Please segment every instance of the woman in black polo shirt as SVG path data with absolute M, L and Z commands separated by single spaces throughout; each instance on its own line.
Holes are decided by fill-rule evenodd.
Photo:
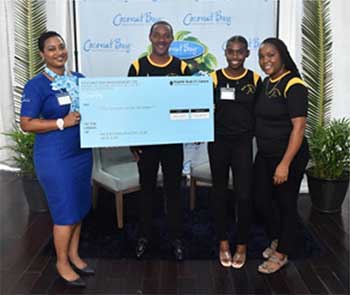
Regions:
M 288 256 L 293 249 L 296 235 L 297 209 L 297 197 L 305 168 L 308 161 L 308 149 L 306 140 L 304 136 L 307 112 L 307 89 L 300 77 L 299 71 L 291 57 L 285 44 L 277 38 L 269 38 L 263 41 L 259 49 L 259 63 L 262 69 L 268 76 L 263 82 L 255 107 L 256 120 L 255 125 L 255 135 L 257 140 L 258 152 L 255 161 L 255 199 L 256 205 L 264 220 L 267 232 L 271 241 L 271 246 L 264 251 L 263 255 L 267 260 L 258 267 L 258 271 L 262 273 L 274 273 L 288 262 Z M 272 205 L 273 197 L 276 201 L 280 217 L 279 221 L 276 225 L 272 212 Z

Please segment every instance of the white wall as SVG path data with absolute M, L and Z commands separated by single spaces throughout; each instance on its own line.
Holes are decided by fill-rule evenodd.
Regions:
M 10 131 L 14 122 L 14 109 L 12 95 L 13 76 L 11 69 L 13 68 L 14 58 L 13 49 L 14 51 L 14 29 L 13 22 L 14 8 L 13 1 L 4 0 L 0 0 L 0 70 L 0 78 L 1 84 L 0 91 L 0 164 L 5 162 L 10 163 L 10 151 L 5 147 L 11 143 L 8 137 L 1 135 L 2 132 Z
M 302 54 L 301 45 L 301 30 L 302 8 L 302 0 L 281 0 L 280 3 L 279 29 L 279 38 L 283 40 L 287 46 L 290 52 L 292 57 L 300 69 L 301 59 L 301 52 Z
M 350 86 L 349 79 L 350 59 L 350 0 L 333 0 L 331 3 L 331 15 L 333 34 L 333 56 L 334 78 L 334 102 L 332 106 L 332 117 L 346 117 L 350 118 Z
M 72 13 L 71 8 L 72 8 L 70 4 L 73 1 L 67 0 L 48 0 L 47 3 L 47 26 L 48 30 L 57 31 L 64 39 L 66 43 L 67 47 L 69 51 L 68 66 L 69 69 L 73 69 L 72 65 L 74 64 L 73 53 L 73 27 Z

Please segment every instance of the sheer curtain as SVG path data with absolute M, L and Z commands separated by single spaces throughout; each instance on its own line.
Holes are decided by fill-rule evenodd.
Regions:
M 10 130 L 14 123 L 14 114 L 12 94 L 13 76 L 13 72 L 12 72 L 14 60 L 14 28 L 13 24 L 14 14 L 14 5 L 12 0 L 0 0 L 0 53 L 1 51 L 0 60 L 0 79 L 1 83 L 0 92 L 0 165 L 5 163 L 10 164 L 10 152 L 5 147 L 10 143 L 9 138 L 3 135 L 2 133 Z

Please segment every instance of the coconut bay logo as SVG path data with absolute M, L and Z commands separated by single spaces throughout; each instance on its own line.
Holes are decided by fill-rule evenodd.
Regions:
M 161 17 L 155 16 L 153 15 L 151 11 L 146 11 L 148 12 L 141 12 L 140 14 L 134 15 L 125 15 L 121 13 L 116 14 L 113 18 L 112 21 L 113 25 L 117 27 L 122 26 L 146 25 L 152 24 L 157 21 L 161 20 Z
M 197 57 L 201 55 L 205 52 L 205 47 L 200 44 L 195 42 L 189 41 L 173 41 L 169 50 L 170 54 L 184 60 L 191 59 Z
M 87 39 L 87 40 L 83 42 L 83 51 L 88 52 L 105 51 L 114 51 L 121 52 L 130 53 L 131 48 L 131 44 L 123 41 L 121 38 L 113 38 L 104 40 L 99 40 Z
M 232 17 L 224 14 L 225 13 L 221 10 L 216 10 L 203 15 L 199 15 L 192 13 L 188 13 L 184 16 L 183 20 L 183 24 L 186 26 L 195 25 L 216 25 L 221 24 L 229 26 L 232 24 Z
M 195 36 L 192 36 L 190 31 L 177 31 L 174 36 L 174 40 L 171 44 L 169 51 L 170 54 L 179 58 L 179 59 L 186 60 L 192 73 L 204 72 L 207 73 L 212 72 L 217 66 L 217 59 L 213 54 L 209 52 L 209 48 Z M 141 54 L 140 57 L 150 54 L 152 49 L 151 45 L 149 45 L 146 51 Z

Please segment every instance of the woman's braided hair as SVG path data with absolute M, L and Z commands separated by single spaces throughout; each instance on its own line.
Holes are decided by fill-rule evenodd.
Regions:
M 274 46 L 279 52 L 282 60 L 282 62 L 285 66 L 286 69 L 291 71 L 294 74 L 299 77 L 301 77 L 300 73 L 287 48 L 287 47 L 283 41 L 277 38 L 268 38 L 264 40 L 261 44 L 270 44 Z

